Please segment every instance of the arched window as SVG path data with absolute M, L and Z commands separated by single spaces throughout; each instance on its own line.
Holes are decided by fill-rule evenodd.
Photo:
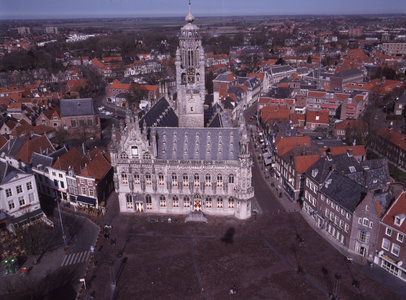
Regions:
M 172 186 L 177 186 L 178 185 L 177 176 L 175 173 L 173 174 L 172 175 Z
M 161 172 L 158 176 L 159 180 L 159 185 L 164 185 L 164 176 Z
M 194 186 L 199 186 L 200 185 L 200 181 L 199 176 L 200 175 L 196 174 L 194 176 Z
M 140 177 L 138 173 L 135 173 L 134 176 L 134 183 L 136 184 L 140 184 Z
M 211 175 L 210 174 L 206 174 L 206 179 L 205 183 L 206 187 L 210 187 L 211 185 Z
M 131 155 L 134 157 L 138 157 L 138 147 L 136 146 L 131 146 Z
M 229 176 L 229 183 L 232 184 L 234 183 L 234 176 L 235 175 L 231 174 Z
M 212 201 L 211 197 L 206 197 L 206 206 L 207 208 L 211 208 L 212 206 Z
M 196 60 L 195 65 L 198 66 L 199 64 L 199 48 L 196 48 Z
M 222 187 L 223 185 L 222 175 L 220 174 L 218 174 L 217 177 L 217 187 Z
M 150 153 L 146 152 L 143 154 L 143 159 L 151 159 L 151 157 Z
M 184 199 L 184 207 L 190 207 L 190 201 L 188 196 L 185 196 Z
M 152 183 L 151 174 L 148 174 L 148 172 L 145 176 L 146 180 L 146 183 L 147 185 L 151 185 Z
M 188 176 L 189 175 L 185 174 L 183 176 L 183 186 L 189 186 Z
M 126 197 L 127 209 L 132 209 L 134 208 L 133 203 L 132 196 L 129 194 L 127 194 Z
M 121 178 L 122 176 L 122 183 L 124 184 L 128 184 L 128 178 L 126 173 L 122 173 Z
M 184 67 L 186 62 L 186 52 L 184 48 L 182 48 L 181 53 L 182 51 L 181 55 L 182 67 Z
M 146 208 L 148 209 L 152 209 L 152 204 L 151 197 L 150 195 L 146 195 L 145 197 L 146 203 Z
M 161 195 L 160 198 L 160 207 L 166 207 L 166 201 L 165 196 Z
M 194 62 L 193 50 L 190 47 L 188 50 L 188 65 L 189 67 L 193 66 Z
M 218 197 L 217 200 L 217 208 L 223 208 L 223 199 L 220 197 Z
M 173 196 L 173 200 L 172 198 L 173 202 L 173 207 L 179 207 L 179 200 L 177 196 Z
M 228 208 L 234 208 L 234 198 L 232 197 L 230 197 L 228 201 Z
M 186 84 L 186 74 L 184 73 L 182 73 L 181 78 L 181 84 Z

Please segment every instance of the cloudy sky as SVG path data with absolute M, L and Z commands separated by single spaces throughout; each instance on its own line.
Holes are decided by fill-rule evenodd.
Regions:
M 140 17 L 185 16 L 188 11 L 188 0 L 29 0 L 0 0 L 0 19 L 56 18 L 107 17 Z M 406 0 L 281 0 L 192 0 L 192 12 L 194 16 L 229 16 L 252 15 L 277 15 L 320 14 L 377 14 L 406 13 Z

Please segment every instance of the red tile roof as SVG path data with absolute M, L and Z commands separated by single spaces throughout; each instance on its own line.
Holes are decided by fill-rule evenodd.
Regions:
M 279 156 L 283 155 L 285 153 L 296 146 L 311 145 L 311 141 L 309 136 L 304 136 L 306 137 L 285 137 L 280 139 L 275 142 L 275 144 L 277 151 L 276 151 Z
M 378 131 L 377 134 L 383 138 L 391 142 L 391 143 L 404 150 L 406 150 L 406 135 L 405 135 L 400 132 L 390 128 L 386 127 L 387 128 L 383 128 Z
M 20 160 L 26 163 L 30 163 L 31 161 L 32 155 L 34 152 L 37 153 L 41 153 L 41 151 L 43 151 L 47 149 L 51 149 L 53 151 L 55 150 L 52 144 L 49 140 L 44 134 L 43 136 L 37 137 L 34 138 L 27 141 L 17 154 L 16 153 L 15 159 Z
M 348 149 L 352 149 L 353 151 L 353 155 L 356 156 L 362 155 L 366 155 L 366 153 L 365 146 L 361 145 L 357 145 L 355 146 L 349 146 L 331 147 L 329 148 L 332 155 L 341 154 L 346 153 Z
M 406 192 L 402 190 L 402 192 L 389 208 L 383 217 L 382 220 L 383 223 L 395 228 L 397 228 L 402 232 L 406 234 L 406 220 L 403 220 L 403 223 L 399 226 L 395 224 L 394 223 L 395 217 L 398 216 L 402 218 L 405 218 L 406 210 Z
M 298 173 L 298 174 L 302 174 L 311 166 L 322 156 L 320 155 L 310 155 L 306 156 L 296 156 L 295 159 L 296 169 Z
M 85 165 L 81 174 L 81 175 L 91 177 L 93 177 L 97 179 L 97 181 L 101 180 L 104 176 L 110 169 L 111 165 L 104 156 L 100 153 L 95 155 L 93 159 L 87 164 Z
M 88 162 L 88 159 L 86 155 L 84 155 L 74 148 L 71 148 L 70 150 L 61 156 L 57 159 L 53 166 L 53 168 L 60 170 L 68 171 L 70 166 L 71 167 L 73 168 L 75 173 L 77 174 L 81 174 L 82 170 L 87 162 Z

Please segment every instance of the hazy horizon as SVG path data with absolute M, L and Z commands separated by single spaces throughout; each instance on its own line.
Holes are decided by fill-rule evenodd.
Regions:
M 84 1 L 74 0 L 67 2 L 48 0 L 37 0 L 29 2 L 25 0 L 3 1 L 0 13 L 0 20 L 70 19 L 93 18 L 124 18 L 185 17 L 188 13 L 188 0 L 153 0 L 140 2 L 128 0 L 88 0 Z M 385 1 L 375 0 L 345 0 L 334 2 L 319 0 L 302 1 L 298 0 L 288 0 L 276 3 L 265 0 L 253 0 L 249 1 L 237 0 L 193 0 L 191 6 L 194 17 L 228 17 L 261 16 L 340 15 L 363 15 L 406 14 L 406 0 L 389 0 Z

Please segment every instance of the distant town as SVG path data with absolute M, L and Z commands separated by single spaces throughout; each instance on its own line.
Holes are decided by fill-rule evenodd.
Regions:
M 45 284 L 35 291 L 37 299 L 65 294 L 65 299 L 107 299 L 122 290 L 121 296 L 136 297 L 131 288 L 119 281 L 123 254 L 131 263 L 131 251 L 124 246 L 133 233 L 173 235 L 191 234 L 187 224 L 224 224 L 249 224 L 266 228 L 295 221 L 307 228 L 300 234 L 295 226 L 294 244 L 305 252 L 312 249 L 310 238 L 321 236 L 323 242 L 343 257 L 342 261 L 358 272 L 363 268 L 370 278 L 364 283 L 403 298 L 406 278 L 406 248 L 403 244 L 406 230 L 406 15 L 207 17 L 194 19 L 190 5 L 186 18 L 22 20 L 0 20 L 0 252 L 3 266 L 0 293 L 6 299 L 26 299 L 36 282 L 18 286 L 18 275 L 29 276 L 30 266 L 39 280 L 64 267 L 72 268 L 72 280 L 63 292 Z M 314 275 L 309 271 L 309 285 L 322 294 L 302 299 L 339 299 L 340 274 L 328 284 L 325 272 Z M 187 294 L 189 299 L 221 299 L 221 292 L 201 278 L 195 257 L 192 248 L 199 294 Z M 348 289 L 343 286 L 343 293 L 349 299 L 362 290 L 354 277 Z M 90 293 L 89 282 L 103 290 L 103 296 Z M 228 230 L 222 240 L 226 245 L 234 237 L 234 231 Z M 198 233 L 202 236 L 217 236 L 214 227 Z M 305 275 L 294 248 L 297 265 L 296 274 Z M 242 278 L 238 282 L 228 293 L 240 293 Z M 163 223 L 177 228 L 170 232 L 157 225 Z M 42 262 L 49 254 L 58 257 L 48 264 Z M 368 299 L 383 299 L 371 289 Z M 300 295 L 288 291 L 285 299 L 295 299 Z M 284 253 L 284 242 L 271 251 Z M 380 281 L 379 277 L 376 270 L 383 270 L 387 279 Z M 392 278 L 398 280 L 393 286 L 386 284 Z M 155 299 L 166 299 L 163 294 L 156 294 Z

